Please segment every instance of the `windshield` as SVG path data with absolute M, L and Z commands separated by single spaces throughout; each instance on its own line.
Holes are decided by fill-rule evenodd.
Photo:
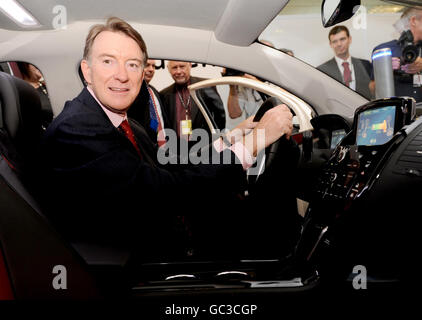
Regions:
M 374 78 L 371 57 L 374 48 L 381 44 L 399 38 L 401 30 L 397 23 L 406 7 L 377 0 L 362 0 L 359 10 L 352 18 L 333 27 L 323 28 L 321 20 L 321 1 L 291 0 L 282 11 L 264 31 L 259 37 L 259 41 L 286 52 L 320 70 L 340 82 L 346 85 L 368 99 L 375 98 L 375 91 Z M 342 65 L 346 58 L 350 59 L 348 65 Z M 333 35 L 329 34 L 332 29 Z

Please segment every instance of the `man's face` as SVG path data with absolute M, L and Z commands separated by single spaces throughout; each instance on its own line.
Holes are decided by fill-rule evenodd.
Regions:
M 108 109 L 117 113 L 125 113 L 129 108 L 137 96 L 140 90 L 144 75 L 143 64 L 143 54 L 137 43 L 131 38 L 119 32 L 103 31 L 95 38 L 88 61 L 83 59 L 81 66 L 85 79 L 94 92 L 99 101 Z
M 347 36 L 347 35 L 346 31 L 342 31 L 338 33 L 330 36 L 330 45 L 332 49 L 333 49 L 336 56 L 343 58 L 347 58 L 349 54 L 349 47 L 352 41 L 352 38 Z
M 152 79 L 155 73 L 155 60 L 151 59 L 148 59 L 145 68 L 145 79 L 148 84 Z
M 168 69 L 172 77 L 177 84 L 181 85 L 185 84 L 190 80 L 191 63 L 185 62 L 174 61 L 170 61 L 168 64 Z

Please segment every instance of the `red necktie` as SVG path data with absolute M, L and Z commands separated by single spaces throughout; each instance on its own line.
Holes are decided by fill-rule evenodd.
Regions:
M 351 80 L 352 82 L 351 75 L 351 71 L 349 67 L 349 63 L 347 62 L 343 62 L 342 65 L 344 68 L 343 76 L 344 82 L 348 88 L 350 85 Z
M 133 145 L 135 148 L 139 156 L 142 158 L 141 153 L 139 147 L 136 142 L 133 132 L 127 120 L 125 120 L 119 125 L 119 129 L 123 132 Z

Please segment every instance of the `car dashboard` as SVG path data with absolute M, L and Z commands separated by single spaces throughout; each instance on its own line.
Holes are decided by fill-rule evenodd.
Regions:
M 393 98 L 369 102 L 356 110 L 352 129 L 339 138 L 339 126 L 329 127 L 332 147 L 334 142 L 338 143 L 321 170 L 311 194 L 310 204 L 306 213 L 300 238 L 292 255 L 285 258 L 269 261 L 208 262 L 154 263 L 143 266 L 143 274 L 147 277 L 145 281 L 133 288 L 136 296 L 189 295 L 203 293 L 211 295 L 224 292 L 228 294 L 254 292 L 300 292 L 315 291 L 322 282 L 353 290 L 352 283 L 356 266 L 366 268 L 371 286 L 381 288 L 389 287 L 394 288 L 407 277 L 409 269 L 413 264 L 416 232 L 408 217 L 422 182 L 422 119 L 416 120 L 414 99 L 409 98 Z
M 377 100 L 367 103 L 356 110 L 352 129 L 335 148 L 319 175 L 311 196 L 309 207 L 305 217 L 304 228 L 296 250 L 296 256 L 303 265 L 313 265 L 323 277 L 334 279 L 348 279 L 356 266 L 364 268 L 375 282 L 388 282 L 395 283 L 404 279 L 413 263 L 416 240 L 416 231 L 409 218 L 415 213 L 414 204 L 421 186 L 422 168 L 422 121 L 415 119 L 415 101 L 411 98 L 393 98 Z

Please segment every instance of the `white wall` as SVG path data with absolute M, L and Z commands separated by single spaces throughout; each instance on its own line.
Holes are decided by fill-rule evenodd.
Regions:
M 191 76 L 197 77 L 208 78 L 216 78 L 221 77 L 222 67 L 216 67 L 208 65 L 207 64 L 204 68 L 202 64 L 198 64 L 196 67 L 192 68 L 191 72 Z M 153 85 L 159 91 L 170 85 L 174 82 L 169 73 L 167 67 L 167 61 L 165 61 L 165 65 L 166 65 L 165 69 L 157 69 L 155 75 L 151 81 L 151 85 Z M 156 65 L 160 65 L 162 60 L 156 60 Z
M 329 28 L 322 28 L 321 19 L 319 15 L 281 15 L 276 18 L 263 33 L 259 39 L 268 40 L 274 43 L 275 47 L 292 49 L 296 57 L 314 66 L 318 66 L 333 56 L 333 52 L 329 45 L 328 38 Z M 399 18 L 401 14 L 368 14 L 363 22 L 364 15 L 360 15 L 345 22 L 341 23 L 348 27 L 352 37 L 352 43 L 350 51 L 353 56 L 370 60 L 372 49 L 379 44 L 399 37 L 398 33 L 394 29 L 393 25 Z M 362 28 L 366 24 L 366 28 Z

